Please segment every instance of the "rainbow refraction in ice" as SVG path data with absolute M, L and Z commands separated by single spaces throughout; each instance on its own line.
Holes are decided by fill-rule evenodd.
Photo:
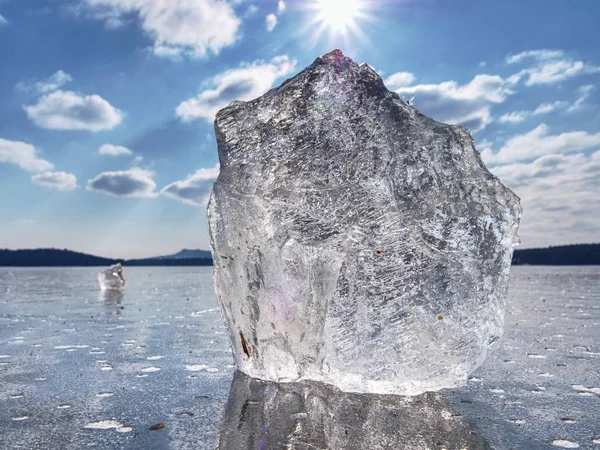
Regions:
M 460 385 L 484 359 L 488 348 L 501 333 L 511 257 L 521 213 L 518 197 L 486 169 L 467 129 L 435 122 L 385 87 L 379 75 L 366 64 L 358 65 L 337 50 L 321 57 L 296 76 L 254 101 L 233 103 L 218 113 L 215 123 L 221 170 L 213 189 L 208 210 L 216 291 L 227 323 L 238 368 L 250 376 L 274 381 L 319 380 L 349 391 L 414 395 L 425 391 Z

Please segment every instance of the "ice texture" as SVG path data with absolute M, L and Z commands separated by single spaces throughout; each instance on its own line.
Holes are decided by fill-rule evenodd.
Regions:
M 125 279 L 123 273 L 123 269 L 121 263 L 116 264 L 111 266 L 107 269 L 98 273 L 98 280 L 101 290 L 111 290 L 120 289 L 124 288 L 125 284 Z
M 213 253 L 215 289 L 229 330 L 237 368 L 252 377 L 279 382 L 314 380 L 335 385 L 343 391 L 411 395 L 464 384 L 469 374 L 484 361 L 488 347 L 501 335 L 511 259 L 521 213 L 519 198 L 486 169 L 467 129 L 436 122 L 386 88 L 380 76 L 366 64 L 359 65 L 336 50 L 321 57 L 296 76 L 257 99 L 247 102 L 236 101 L 216 115 L 215 126 L 221 170 L 208 205 L 209 228 Z

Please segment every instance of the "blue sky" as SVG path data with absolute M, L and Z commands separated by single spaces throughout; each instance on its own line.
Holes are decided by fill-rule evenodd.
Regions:
M 600 241 L 600 66 L 599 32 L 600 2 L 589 0 L 470 1 L 464 0 L 361 1 L 143 0 L 0 0 L 0 239 L 0 248 L 60 247 L 117 257 L 142 257 L 175 252 L 181 248 L 208 248 L 204 203 L 219 169 L 212 124 L 214 113 L 236 98 L 247 100 L 258 96 L 311 63 L 319 55 L 338 48 L 358 62 L 367 62 L 381 74 L 388 87 L 413 100 L 420 110 L 438 120 L 468 126 L 488 167 L 522 198 L 524 214 L 520 233 L 524 247 Z

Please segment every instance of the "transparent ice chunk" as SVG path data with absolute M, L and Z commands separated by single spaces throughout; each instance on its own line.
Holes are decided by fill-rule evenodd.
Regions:
M 125 285 L 125 279 L 123 273 L 123 269 L 120 263 L 115 264 L 109 267 L 109 268 L 98 273 L 98 280 L 101 290 L 108 290 L 123 289 Z
M 521 213 L 519 198 L 486 169 L 467 129 L 443 124 L 421 114 L 416 108 L 385 87 L 379 75 L 367 65 L 358 65 L 337 50 L 321 57 L 296 76 L 252 102 L 235 102 L 218 113 L 215 123 L 221 171 L 212 191 L 208 209 L 216 291 L 227 323 L 238 368 L 249 376 L 274 381 L 316 380 L 332 384 L 345 391 L 411 395 L 461 385 L 484 360 L 488 347 L 501 335 L 511 259 Z

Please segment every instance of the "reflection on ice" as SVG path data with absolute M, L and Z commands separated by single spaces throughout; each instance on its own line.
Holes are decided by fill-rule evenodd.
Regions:
M 361 449 L 415 449 L 448 448 L 490 449 L 488 443 L 476 434 L 473 427 L 461 416 L 455 413 L 441 393 L 428 393 L 412 397 L 348 393 L 342 392 L 331 386 L 319 383 L 292 383 L 280 384 L 253 379 L 238 371 L 235 375 L 221 425 L 219 449 L 233 449 L 310 448 Z
M 120 289 L 108 289 L 104 290 L 100 290 L 99 299 L 104 302 L 104 303 L 112 315 L 113 314 L 120 315 L 121 311 L 121 304 L 124 298 L 124 291 Z

